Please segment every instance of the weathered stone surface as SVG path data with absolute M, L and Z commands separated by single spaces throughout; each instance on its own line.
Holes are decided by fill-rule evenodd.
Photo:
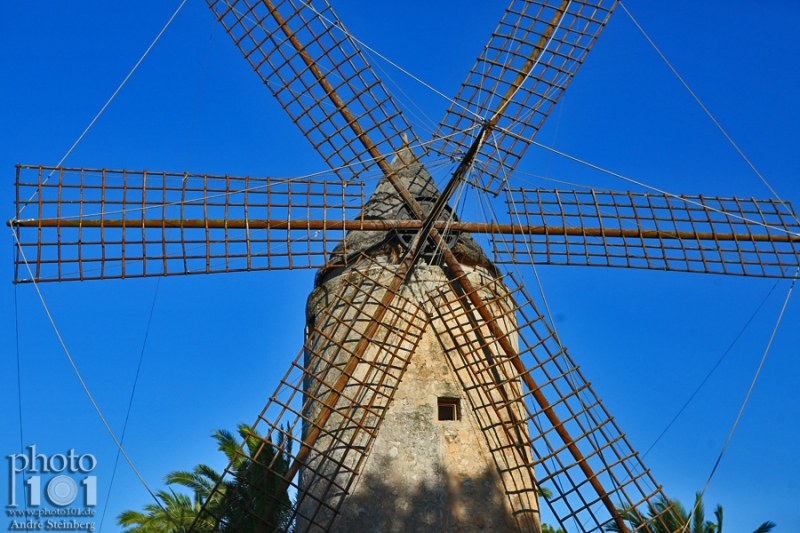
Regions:
M 314 479 L 316 472 L 303 472 L 302 486 L 333 506 L 342 505 L 332 532 L 439 532 L 474 531 L 479 532 L 538 531 L 538 507 L 531 478 L 516 442 L 512 442 L 499 424 L 508 422 L 508 416 L 492 406 L 503 399 L 486 391 L 479 379 L 494 379 L 487 373 L 478 378 L 456 352 L 452 340 L 446 335 L 436 334 L 448 325 L 435 321 L 427 325 L 369 454 L 347 496 L 326 483 Z M 410 300 L 425 302 L 430 291 L 445 284 L 447 280 L 441 267 L 417 267 L 403 289 Z M 309 297 L 308 322 L 314 323 L 342 281 L 343 275 L 321 284 Z M 461 420 L 439 422 L 437 415 L 438 397 L 459 398 L 461 402 Z M 469 269 L 471 281 L 478 287 L 495 279 L 487 269 Z M 327 512 L 331 520 L 334 514 L 313 502 L 300 509 L 301 515 L 315 513 L 320 524 Z M 518 398 L 520 384 L 512 382 L 505 386 Z M 343 462 L 354 467 L 352 455 Z M 366 436 L 355 442 L 366 446 Z M 337 481 L 346 482 L 346 476 L 339 475 Z M 336 422 L 334 417 L 328 423 L 332 428 Z
M 539 532 L 539 515 L 531 462 L 519 380 L 489 330 L 475 312 L 460 317 L 439 314 L 428 294 L 443 286 L 445 302 L 456 301 L 442 266 L 417 264 L 401 287 L 403 296 L 426 309 L 429 317 L 416 348 L 406 339 L 391 335 L 382 350 L 371 347 L 353 372 L 300 476 L 297 531 L 323 531 L 333 521 L 332 532 L 360 532 L 423 533 L 432 532 Z M 339 291 L 359 276 L 355 269 L 365 256 L 388 268 L 368 267 L 388 285 L 404 252 L 402 242 L 393 232 L 350 232 L 333 258 L 340 262 L 320 271 L 307 306 L 307 331 L 342 331 L 331 318 L 331 303 Z M 496 280 L 497 271 L 471 236 L 461 233 L 452 249 L 475 287 L 486 287 L 480 292 L 502 331 L 511 333 L 508 338 L 515 345 L 515 320 L 505 287 Z M 340 374 L 350 356 L 335 345 L 322 343 L 320 350 L 306 357 L 306 369 L 315 376 L 306 380 L 304 392 L 309 396 L 321 397 Z M 390 165 L 417 201 L 440 196 L 430 175 L 407 148 Z M 365 206 L 363 219 L 397 219 L 404 203 L 384 176 Z M 373 304 L 353 318 L 355 326 L 334 341 L 343 347 L 358 344 L 377 308 Z M 363 390 L 366 382 L 370 388 L 395 397 L 364 414 L 362 425 L 369 431 L 357 430 L 352 413 L 359 411 L 359 398 L 374 400 L 376 394 Z M 459 399 L 461 419 L 440 421 L 437 414 L 438 398 Z M 397 388 L 379 380 L 381 372 L 399 376 L 404 365 L 383 353 L 388 350 L 403 353 L 411 359 Z M 310 402 L 304 411 L 304 436 L 321 412 L 321 402 Z M 375 439 L 368 438 L 379 422 L 378 412 L 386 415 Z

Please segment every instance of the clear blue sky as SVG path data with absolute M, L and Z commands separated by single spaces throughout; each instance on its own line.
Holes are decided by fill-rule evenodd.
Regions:
M 161 281 L 124 445 L 148 483 L 157 488 L 166 472 L 204 462 L 223 468 L 209 435 L 212 430 L 254 420 L 302 344 L 305 298 L 312 287 L 313 271 L 175 277 Z M 636 449 L 644 453 L 708 372 L 776 282 L 771 280 L 598 268 L 540 267 L 539 271 L 563 341 Z M 65 164 L 77 166 L 298 177 L 325 167 L 249 68 L 202 1 L 190 0 L 137 72 Z M 618 10 L 537 139 L 572 155 L 674 193 L 769 198 L 769 194 L 655 54 L 622 10 Z M 0 28 L 0 117 L 0 202 L 5 219 L 12 218 L 14 163 L 55 165 L 146 49 L 179 2 L 80 2 L 28 2 L 7 4 Z M 796 126 L 800 121 L 800 49 L 796 41 L 800 7 L 796 2 L 651 2 L 631 0 L 628 7 L 760 171 L 784 198 L 800 202 L 800 146 Z M 724 504 L 727 533 L 747 533 L 769 518 L 784 532 L 800 529 L 800 495 L 798 359 L 800 301 L 792 300 L 744 416 L 706 496 L 707 504 Z M 111 495 L 107 496 L 116 449 L 80 387 L 30 285 L 17 287 L 23 443 L 49 453 L 93 453 L 96 457 L 100 508 L 109 503 L 103 531 L 117 531 L 113 520 L 121 510 L 149 503 L 147 494 L 126 465 L 120 464 Z M 67 345 L 113 429 L 120 433 L 157 283 L 155 279 L 41 285 L 42 291 Z M 446 94 L 454 94 L 506 6 L 483 2 L 345 2 L 336 12 L 355 35 Z M 695 401 L 644 460 L 667 493 L 688 503 L 704 483 L 728 433 L 768 339 L 789 284 L 783 281 Z M 20 450 L 20 432 L 11 235 L 7 232 L 0 297 L 0 425 L 0 450 L 4 456 Z M 627 190 L 629 186 L 532 148 L 520 167 L 523 171 L 593 186 Z M 435 122 L 447 104 L 398 72 L 387 72 Z M 205 80 L 199 93 L 207 50 Z

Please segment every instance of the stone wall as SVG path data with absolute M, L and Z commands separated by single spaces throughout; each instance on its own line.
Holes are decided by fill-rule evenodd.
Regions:
M 308 468 L 301 471 L 297 531 L 320 531 L 335 516 L 334 509 L 340 508 L 332 532 L 478 532 L 539 531 L 538 507 L 527 448 L 527 431 L 519 399 L 521 387 L 499 349 L 492 343 L 477 348 L 471 339 L 448 335 L 444 328 L 464 328 L 464 324 L 447 323 L 447 319 L 435 318 L 424 326 L 424 331 L 391 403 L 385 406 L 385 419 L 375 440 L 364 430 L 352 439 L 354 428 L 334 413 L 325 425 L 330 434 L 323 435 L 316 448 L 329 450 L 326 456 L 311 454 Z M 410 300 L 421 303 L 435 317 L 427 294 L 435 288 L 446 286 L 447 280 L 440 267 L 422 266 L 416 268 L 402 290 Z M 321 314 L 349 271 L 323 282 L 309 297 L 308 320 L 311 325 L 326 318 Z M 459 399 L 460 415 L 459 420 L 437 420 L 438 398 Z M 480 286 L 494 281 L 487 269 L 468 269 L 472 284 Z M 353 375 L 353 388 L 360 381 L 373 379 L 368 365 L 361 365 Z M 331 352 L 332 366 L 318 363 L 317 372 L 336 373 L 343 363 Z M 483 296 L 503 306 L 503 287 L 499 284 L 491 292 L 488 288 Z M 359 317 L 359 324 L 346 342 L 354 342 L 369 322 L 368 317 Z M 350 447 L 369 449 L 367 457 L 336 444 L 353 441 Z M 311 405 L 303 415 L 313 421 L 320 409 Z M 367 359 L 380 362 L 380 350 L 366 354 Z M 368 428 L 377 425 L 377 417 L 364 416 Z M 352 407 L 350 398 L 337 403 L 337 409 Z M 483 338 L 491 338 L 484 326 L 477 325 Z M 476 369 L 494 364 L 490 370 L 476 374 Z M 511 321 L 503 326 L 509 331 L 516 326 Z M 313 517 L 314 526 L 302 516 Z

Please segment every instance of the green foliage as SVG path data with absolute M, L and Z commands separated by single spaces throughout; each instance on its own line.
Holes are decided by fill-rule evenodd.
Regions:
M 216 430 L 211 434 L 217 443 L 218 450 L 223 452 L 230 463 L 228 468 L 231 474 L 223 480 L 221 474 L 205 464 L 199 464 L 190 471 L 173 471 L 166 475 L 165 482 L 169 485 L 176 485 L 191 490 L 191 497 L 171 489 L 155 493 L 160 505 L 153 503 L 145 505 L 142 512 L 130 510 L 122 512 L 117 519 L 118 525 L 129 528 L 122 533 L 187 533 L 194 524 L 194 533 L 211 532 L 227 533 L 235 531 L 239 533 L 255 532 L 257 519 L 242 510 L 249 509 L 260 517 L 265 517 L 270 529 L 290 530 L 293 505 L 288 495 L 284 492 L 278 504 L 274 497 L 283 482 L 281 477 L 287 473 L 290 465 L 290 442 L 286 447 L 285 453 L 278 451 L 285 442 L 282 435 L 277 442 L 267 441 L 261 438 L 244 423 L 237 427 L 240 440 L 226 430 Z
M 714 512 L 715 522 L 705 519 L 705 510 L 701 494 L 697 492 L 694 506 L 688 510 L 676 499 L 671 500 L 662 497 L 654 503 L 654 507 L 645 514 L 636 509 L 629 507 L 618 509 L 618 511 L 631 530 L 644 533 L 723 533 L 723 508 L 718 504 Z M 767 521 L 760 525 L 753 533 L 770 533 L 775 526 L 773 522 Z M 604 528 L 610 532 L 621 532 L 619 526 L 615 523 L 611 523 Z
M 155 494 L 162 506 L 152 503 L 144 506 L 144 512 L 140 512 L 129 510 L 120 514 L 117 520 L 120 526 L 135 526 L 125 530 L 125 533 L 152 533 L 183 532 L 188 531 L 201 507 L 188 496 L 171 490 L 167 491 L 160 491 Z
M 282 492 L 281 500 L 277 505 L 274 496 L 283 485 L 282 476 L 288 472 L 290 464 L 289 455 L 275 452 L 283 446 L 285 437 L 281 437 L 275 444 L 268 445 L 256 435 L 251 434 L 247 426 L 239 425 L 239 433 L 246 444 L 242 450 L 246 455 L 240 452 L 237 445 L 231 468 L 233 472 L 233 480 L 226 482 L 224 509 L 209 509 L 210 513 L 217 517 L 221 517 L 216 526 L 216 530 L 222 532 L 255 532 L 262 519 L 267 523 L 267 531 L 290 529 L 293 505 L 286 491 Z M 222 502 L 214 502 L 216 508 Z
M 556 528 L 544 522 L 541 526 L 541 532 L 544 533 L 565 533 L 563 529 L 559 528 Z

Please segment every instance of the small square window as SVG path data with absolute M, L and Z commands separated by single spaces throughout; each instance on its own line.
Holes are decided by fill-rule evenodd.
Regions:
M 438 421 L 453 421 L 460 419 L 459 398 L 450 398 L 440 397 L 438 400 Z

